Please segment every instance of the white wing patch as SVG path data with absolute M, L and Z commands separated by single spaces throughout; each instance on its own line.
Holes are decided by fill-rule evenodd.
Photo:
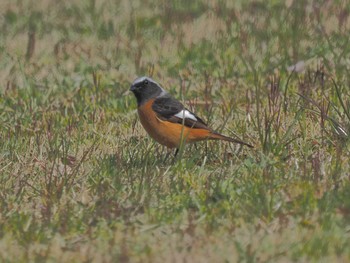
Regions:
M 199 121 L 198 120 L 192 113 L 185 109 L 186 110 L 182 110 L 178 113 L 173 116 L 175 116 L 182 119 L 186 118 L 191 119 L 195 121 Z

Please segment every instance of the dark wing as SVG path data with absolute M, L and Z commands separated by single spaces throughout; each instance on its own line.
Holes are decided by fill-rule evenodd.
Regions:
M 171 122 L 176 123 L 183 124 L 188 127 L 194 128 L 209 129 L 204 121 L 193 113 L 184 107 L 182 103 L 168 95 L 155 99 L 152 105 L 152 109 L 156 112 L 158 118 L 162 120 Z

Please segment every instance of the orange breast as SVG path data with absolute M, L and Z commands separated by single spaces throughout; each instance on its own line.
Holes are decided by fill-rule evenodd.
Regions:
M 187 127 L 181 124 L 160 120 L 152 109 L 154 99 L 147 102 L 138 108 L 138 111 L 141 123 L 149 135 L 158 142 L 170 148 L 179 148 L 182 140 L 184 143 L 188 143 L 208 139 L 211 133 L 209 130 L 203 129 L 195 129 Z

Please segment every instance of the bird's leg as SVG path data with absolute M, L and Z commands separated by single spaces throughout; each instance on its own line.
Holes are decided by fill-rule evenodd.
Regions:
M 178 158 L 177 158 L 179 150 L 179 148 L 176 148 L 173 158 L 172 164 L 175 164 Z

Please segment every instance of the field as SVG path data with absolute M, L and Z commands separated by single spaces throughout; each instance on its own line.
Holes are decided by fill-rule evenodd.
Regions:
M 224 1 L 186 0 L 165 1 L 91 0 L 87 1 L 19 0 L 0 0 L 0 262 L 350 262 L 350 150 L 349 145 L 350 123 L 350 5 L 348 1 Z M 207 141 L 185 146 L 176 158 L 164 159 L 168 151 L 148 137 L 138 120 L 135 98 L 128 89 L 135 78 L 144 75 L 151 76 L 216 130 L 228 136 L 240 138 L 254 145 L 254 149 L 219 141 Z

